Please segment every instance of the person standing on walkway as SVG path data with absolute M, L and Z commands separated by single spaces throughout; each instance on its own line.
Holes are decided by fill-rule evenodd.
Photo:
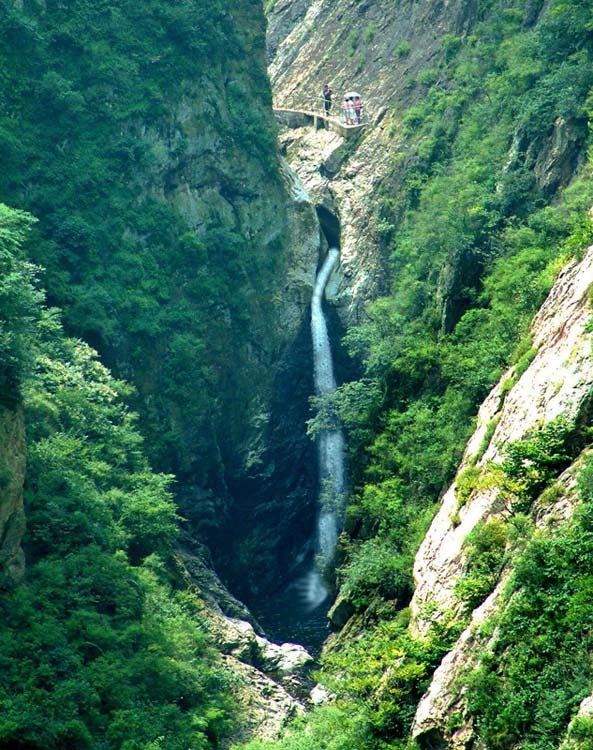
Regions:
M 356 124 L 361 124 L 362 118 L 362 101 L 359 95 L 354 98 L 354 102 L 353 106 L 355 114 Z
M 356 117 L 355 106 L 353 97 L 346 97 L 346 114 L 347 124 L 352 125 L 356 124 Z
M 329 116 L 332 104 L 332 99 L 333 91 L 329 85 L 330 84 L 325 84 L 323 91 L 324 107 L 326 117 Z
M 343 121 L 345 124 L 349 124 L 349 103 L 348 101 L 345 97 L 342 102 Z

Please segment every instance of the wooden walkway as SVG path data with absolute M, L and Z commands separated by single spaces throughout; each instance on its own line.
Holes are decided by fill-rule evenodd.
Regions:
M 336 117 L 326 115 L 325 113 L 301 109 L 279 108 L 274 107 L 273 111 L 279 124 L 289 128 L 295 128 L 312 126 L 316 129 L 325 129 L 337 132 L 345 138 L 351 138 L 357 134 L 366 127 L 366 123 L 351 125 L 345 123 Z

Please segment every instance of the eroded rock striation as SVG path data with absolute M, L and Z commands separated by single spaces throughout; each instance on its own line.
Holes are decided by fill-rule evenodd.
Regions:
M 505 445 L 520 440 L 527 432 L 561 416 L 569 420 L 587 420 L 593 384 L 593 362 L 591 358 L 591 334 L 588 327 L 591 317 L 589 295 L 593 279 L 593 246 L 585 254 L 582 260 L 570 262 L 560 274 L 547 299 L 534 320 L 531 329 L 535 354 L 529 366 L 516 382 L 513 367 L 508 371 L 487 398 L 479 412 L 477 429 L 467 445 L 459 472 L 471 464 L 484 469 L 501 463 Z M 416 588 L 411 607 L 413 630 L 426 635 L 432 624 L 447 612 L 461 614 L 463 605 L 454 591 L 464 571 L 466 539 L 477 524 L 501 515 L 505 510 L 499 501 L 500 490 L 496 485 L 476 488 L 464 505 L 459 504 L 455 481 L 443 498 L 440 508 L 417 554 L 414 569 Z M 504 571 L 493 592 L 472 614 L 470 623 L 434 674 L 429 688 L 418 706 L 413 731 L 428 746 L 437 737 L 443 738 L 449 720 L 455 712 L 464 714 L 462 676 L 479 663 L 480 653 L 487 649 L 490 635 L 484 636 L 481 627 L 500 607 L 507 575 Z M 569 517 L 577 503 L 574 481 L 579 462 L 558 479 L 560 490 L 551 502 L 543 496 L 530 511 L 539 529 L 552 526 Z M 462 748 L 469 746 L 472 734 L 471 724 L 464 724 L 447 739 L 451 747 Z

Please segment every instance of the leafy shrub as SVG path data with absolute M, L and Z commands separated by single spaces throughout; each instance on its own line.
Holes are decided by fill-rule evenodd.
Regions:
M 312 746 L 326 750 L 346 750 L 355 747 L 365 750 L 372 750 L 376 745 L 366 711 L 361 706 L 351 702 L 340 701 L 339 705 L 327 705 L 316 708 L 308 716 L 306 720 L 301 719 L 294 722 L 285 730 L 279 742 L 256 740 L 242 746 L 243 750 L 270 750 L 275 747 L 279 750 L 309 750 Z
M 406 40 L 401 40 L 395 49 L 395 52 L 398 57 L 407 57 L 411 51 L 411 47 L 410 43 Z
M 419 79 L 422 84 L 426 86 L 432 85 L 437 79 L 438 71 L 433 68 L 422 70 L 419 75 Z
M 353 57 L 358 49 L 359 43 L 359 34 L 358 30 L 354 29 L 349 33 L 346 44 L 347 53 L 349 57 Z
M 471 459 L 474 464 L 478 462 L 483 456 L 489 446 L 499 421 L 501 415 L 497 415 L 488 422 L 484 435 L 476 453 Z
M 368 607 L 374 597 L 380 597 L 386 599 L 406 599 L 411 589 L 411 578 L 402 560 L 388 541 L 384 539 L 371 539 L 364 542 L 349 555 L 349 561 L 341 570 L 340 576 L 342 591 L 358 610 Z
M 494 518 L 477 525 L 468 536 L 464 544 L 465 554 L 465 569 L 463 575 L 456 584 L 455 591 L 457 595 L 470 611 L 476 608 L 493 589 L 499 577 L 505 560 L 508 532 L 505 522 L 500 519 Z
M 592 462 L 589 456 L 578 479 L 583 504 L 571 519 L 559 527 L 536 531 L 515 563 L 513 576 L 505 593 L 504 605 L 495 620 L 495 635 L 489 652 L 482 655 L 481 664 L 467 678 L 467 699 L 478 740 L 487 746 L 505 748 L 517 745 L 540 750 L 557 746 L 582 698 L 589 694 L 593 676 L 589 654 L 592 647 L 590 598 L 592 594 L 593 571 L 591 567 L 593 538 L 593 521 L 591 484 Z M 583 729 L 585 738 L 590 730 L 585 723 Z
M 34 338 L 43 298 L 43 294 L 37 289 L 36 274 L 37 269 L 27 261 L 21 246 L 34 221 L 32 216 L 0 204 L 0 402 L 10 405 L 18 400 L 23 378 L 31 368 L 32 362 L 30 350 L 30 341 Z
M 574 743 L 579 750 L 592 750 L 593 746 L 593 720 L 585 716 L 576 716 L 572 721 L 569 728 L 568 737 L 569 743 Z
M 505 445 L 505 457 L 501 465 L 505 477 L 501 489 L 502 493 L 507 496 L 513 510 L 524 511 L 541 492 L 547 484 L 559 474 L 562 469 L 566 468 L 579 451 L 582 445 L 584 436 L 576 426 L 562 416 L 537 429 L 532 430 L 522 440 Z
M 366 46 L 371 43 L 375 37 L 377 32 L 377 29 L 375 24 L 371 22 L 365 28 L 363 35 L 363 41 Z
M 461 38 L 452 34 L 445 34 L 441 39 L 442 46 L 446 61 L 453 59 L 458 52 L 461 46 L 462 40 Z
M 481 468 L 474 466 L 468 466 L 467 468 L 460 472 L 456 479 L 455 486 L 455 494 L 460 508 L 468 501 L 478 485 L 478 481 L 483 471 Z

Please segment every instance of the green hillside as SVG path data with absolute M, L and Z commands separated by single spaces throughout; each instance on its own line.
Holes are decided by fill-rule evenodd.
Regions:
M 39 220 L 28 252 L 41 267 L 50 302 L 62 308 L 67 330 L 89 341 L 118 372 L 137 383 L 145 428 L 151 434 L 147 448 L 159 466 L 189 473 L 201 480 L 216 471 L 215 402 L 229 351 L 247 330 L 246 316 L 252 307 L 247 283 L 235 284 L 236 277 L 255 275 L 264 287 L 276 264 L 256 239 L 247 247 L 242 220 L 219 216 L 225 194 L 231 206 L 242 182 L 247 193 L 252 189 L 248 169 L 260 179 L 277 180 L 273 130 L 269 110 L 270 93 L 261 62 L 262 13 L 245 26 L 243 16 L 258 4 L 243 2 L 229 11 L 225 2 L 133 3 L 78 3 L 27 4 L 20 10 L 11 2 L 0 3 L 0 43 L 2 108 L 0 119 L 1 194 L 6 202 L 32 213 Z M 219 189 L 223 199 L 208 196 L 191 210 L 180 199 L 183 184 L 207 192 Z
M 340 624 L 346 611 L 349 623 L 326 649 L 321 680 L 334 699 L 290 731 L 278 748 L 413 748 L 409 735 L 416 708 L 436 668 L 468 622 L 469 614 L 493 589 L 504 565 L 516 554 L 516 572 L 506 597 L 521 590 L 521 598 L 490 626 L 502 628 L 498 648 L 459 691 L 467 691 L 468 713 L 453 713 L 445 737 L 422 738 L 423 748 L 463 747 L 450 737 L 472 721 L 475 746 L 486 748 L 557 748 L 581 700 L 591 692 L 590 633 L 582 602 L 590 570 L 586 552 L 590 498 L 588 462 L 581 478 L 582 510 L 555 538 L 539 536 L 525 517 L 542 487 L 550 483 L 591 438 L 588 426 L 561 426 L 511 447 L 504 467 L 510 478 L 524 459 L 547 467 L 543 483 L 521 491 L 511 518 L 478 527 L 467 540 L 467 572 L 457 591 L 466 604 L 466 615 L 435 620 L 427 638 L 408 630 L 413 558 L 443 495 L 454 475 L 475 424 L 476 410 L 509 365 L 516 364 L 514 379 L 504 383 L 502 399 L 534 358 L 528 327 L 562 266 L 593 242 L 589 211 L 593 201 L 593 185 L 589 157 L 592 78 L 592 5 L 554 0 L 536 22 L 542 3 L 482 2 L 478 18 L 467 9 L 468 33 L 440 37 L 440 53 L 407 87 L 407 107 L 395 99 L 389 114 L 391 149 L 374 205 L 380 245 L 388 274 L 389 294 L 369 304 L 367 321 L 348 330 L 345 341 L 352 357 L 363 360 L 363 378 L 343 385 L 334 396 L 317 402 L 318 412 L 311 426 L 313 433 L 338 415 L 347 429 L 353 486 L 337 575 Z M 362 80 L 388 41 L 376 31 L 351 57 Z M 468 499 L 480 481 L 480 470 L 470 468 L 458 481 L 458 497 Z M 584 718 L 574 732 L 576 747 L 589 747 L 590 727 Z M 329 25 L 318 32 L 336 51 L 342 32 Z M 394 59 L 400 69 L 414 44 L 413 37 Z M 366 24 L 345 7 L 339 23 Z M 325 78 L 344 75 L 332 69 L 345 58 L 327 60 Z M 483 453 L 497 424 L 493 421 L 483 443 Z M 392 12 L 405 16 L 407 3 Z M 270 747 L 256 741 L 249 750 Z M 390 73 L 381 71 L 385 87 Z M 545 557 L 545 573 L 537 570 Z
M 31 216 L 0 206 L 0 249 L 3 275 L 1 301 L 2 319 L 11 325 L 2 329 L 2 403 L 23 404 L 27 426 L 27 472 L 25 486 L 27 529 L 25 545 L 28 572 L 25 582 L 2 597 L 2 622 L 0 626 L 0 706 L 0 748 L 188 748 L 211 748 L 232 719 L 228 677 L 207 633 L 199 597 L 173 585 L 174 551 L 178 520 L 170 491 L 172 477 L 152 472 L 147 462 L 135 414 L 124 404 L 131 387 L 113 378 L 86 343 L 64 336 L 57 310 L 45 307 L 34 271 L 23 250 L 32 223 Z M 3 488 L 9 480 L 9 467 L 3 467 Z
M 590 154 L 593 107 L 593 7 L 588 0 L 496 0 L 450 3 L 459 28 L 447 27 L 447 8 L 436 0 L 362 2 L 130 0 L 0 0 L 0 740 L 5 750 L 208 750 L 253 735 L 245 750 L 586 750 L 592 746 L 593 720 L 578 708 L 593 689 L 591 395 L 569 419 L 562 413 L 498 447 L 501 462 L 481 466 L 506 398 L 537 356 L 529 325 L 567 261 L 583 259 L 593 240 L 593 176 Z M 372 261 L 383 293 L 369 303 L 348 273 L 338 279 L 361 315 L 330 319 L 330 333 L 346 328 L 338 369 L 359 374 L 327 397 L 313 398 L 308 316 L 319 247 L 313 207 L 290 193 L 279 156 L 265 61 L 264 7 L 287 20 L 286 37 L 309 51 L 306 70 L 296 50 L 288 72 L 311 88 L 335 76 L 381 78 L 382 104 L 365 129 L 314 175 L 325 191 L 325 224 L 361 210 L 355 177 L 369 153 L 376 159 L 366 198 L 371 209 L 355 232 L 376 251 L 359 259 L 357 273 Z M 329 586 L 337 601 L 316 677 L 327 699 L 313 708 L 298 677 L 290 688 L 307 708 L 273 741 L 240 712 L 238 692 L 249 680 L 232 671 L 227 655 L 265 672 L 256 642 L 214 634 L 207 612 L 247 616 L 218 583 L 216 604 L 180 562 L 179 539 L 210 543 L 214 564 L 236 592 L 268 605 L 313 554 L 315 453 L 303 434 L 308 416 L 310 436 L 340 422 L 347 436 L 350 497 Z M 463 542 L 463 564 L 450 609 L 421 612 L 429 627 L 422 632 L 411 611 L 414 557 L 460 464 L 483 400 L 512 364 L 480 446 L 457 479 L 453 531 L 477 491 L 496 490 L 502 499 L 492 516 L 477 522 Z M 410 739 L 418 703 L 477 609 L 500 584 L 498 607 L 474 635 L 480 651 L 454 686 L 445 726 Z M 435 20 L 426 50 L 427 29 L 406 26 L 415 11 Z M 275 709 L 268 682 L 250 685 L 271 714 Z M 392 17 L 399 20 L 404 40 L 382 34 Z M 548 519 L 545 511 L 563 501 L 574 511 Z M 351 181 L 345 194 L 332 187 L 334 179 Z M 268 670 L 279 685 L 285 677 L 278 664 Z M 393 67 L 375 70 L 380 50 Z M 306 132 L 307 146 L 330 133 Z M 284 139 L 287 158 L 297 151 Z

